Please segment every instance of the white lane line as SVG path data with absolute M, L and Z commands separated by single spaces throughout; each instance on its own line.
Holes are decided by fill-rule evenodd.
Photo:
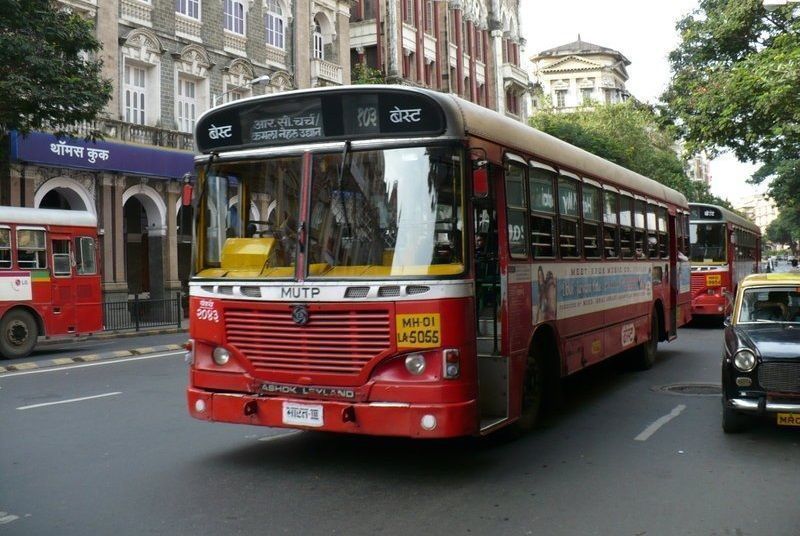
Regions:
M 91 396 L 58 401 L 31 405 L 19 407 L 15 408 L 18 410 L 24 410 L 56 405 L 78 402 L 82 401 L 114 396 L 121 394 L 123 392 L 112 392 L 103 394 Z
M 19 517 L 15 515 L 0 511 L 0 525 L 9 523 L 19 519 Z
M 172 356 L 182 356 L 186 353 L 185 349 L 180 351 L 173 351 L 164 353 L 126 358 L 115 358 L 96 362 L 79 364 L 68 366 L 60 366 L 27 371 L 0 373 L 0 381 L 9 378 L 35 374 L 58 372 L 62 372 L 68 370 L 98 366 L 114 365 L 127 362 L 151 359 Z
M 282 439 L 302 433 L 302 430 L 298 430 L 292 432 L 276 435 L 262 437 L 257 440 L 263 442 L 269 442 Z
M 686 409 L 686 405 L 680 404 L 673 409 L 669 414 L 663 416 L 652 423 L 648 426 L 638 435 L 634 439 L 637 441 L 645 441 L 663 426 L 667 423 L 681 414 Z

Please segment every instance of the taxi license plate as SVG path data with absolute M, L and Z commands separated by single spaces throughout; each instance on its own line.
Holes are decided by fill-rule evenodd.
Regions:
M 282 415 L 284 424 L 316 427 L 320 427 L 324 425 L 323 414 L 323 405 L 300 404 L 291 402 L 283 402 L 283 406 Z
M 777 424 L 783 426 L 796 426 L 800 427 L 800 413 L 777 413 Z

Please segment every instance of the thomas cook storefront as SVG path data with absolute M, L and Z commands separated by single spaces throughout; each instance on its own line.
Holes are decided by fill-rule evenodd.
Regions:
M 105 301 L 125 300 L 131 295 L 158 299 L 181 289 L 181 281 L 187 282 L 191 255 L 191 207 L 182 207 L 181 192 L 184 178 L 193 168 L 193 153 L 171 149 L 106 141 L 94 142 L 70 138 L 59 139 L 50 134 L 32 133 L 25 137 L 12 133 L 7 174 L 10 179 L 0 184 L 0 204 L 24 207 L 84 210 L 94 213 L 98 219 Z

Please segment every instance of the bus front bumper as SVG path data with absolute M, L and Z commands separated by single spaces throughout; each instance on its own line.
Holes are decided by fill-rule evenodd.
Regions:
M 208 421 L 357 434 L 427 438 L 443 438 L 478 434 L 478 413 L 476 400 L 443 404 L 415 404 L 388 402 L 352 402 L 255 396 L 246 394 L 210 392 L 189 387 L 187 391 L 188 409 L 192 417 Z M 294 417 L 307 418 L 309 411 L 313 411 L 316 418 L 313 424 L 298 424 Z

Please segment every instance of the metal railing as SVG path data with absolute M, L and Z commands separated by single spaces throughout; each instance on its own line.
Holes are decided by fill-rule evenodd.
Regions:
M 104 329 L 107 331 L 132 329 L 136 331 L 155 327 L 170 326 L 181 327 L 182 316 L 181 295 L 178 291 L 175 296 L 161 299 L 140 299 L 137 294 L 131 299 L 124 301 L 107 302 L 103 303 L 104 321 Z

